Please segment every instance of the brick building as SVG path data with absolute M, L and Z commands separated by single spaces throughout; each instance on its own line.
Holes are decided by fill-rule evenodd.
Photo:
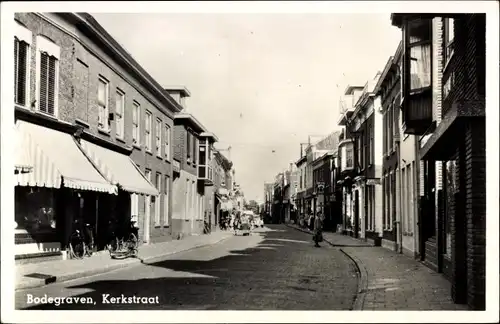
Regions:
M 218 140 L 217 136 L 210 132 L 205 132 L 200 134 L 199 153 L 198 178 L 205 186 L 204 193 L 205 191 L 204 200 L 204 215 L 205 231 L 207 233 L 216 228 L 218 218 L 218 214 L 216 194 L 220 187 L 221 181 L 220 173 L 216 173 L 217 169 L 222 167 L 217 162 L 214 155 L 214 145 Z
M 451 295 L 456 303 L 467 303 L 470 309 L 485 310 L 485 219 L 486 215 L 485 136 L 485 14 L 392 14 L 392 24 L 401 28 L 403 37 L 403 88 L 402 110 L 404 133 L 419 136 L 420 143 L 419 156 L 422 161 L 419 173 L 421 194 L 420 233 L 421 258 L 432 268 L 444 274 L 452 283 Z M 409 52 L 420 54 L 410 59 Z
M 208 131 L 192 114 L 182 112 L 175 115 L 174 120 L 174 156 L 179 161 L 180 169 L 174 176 L 172 192 L 173 199 L 172 210 L 172 232 L 175 237 L 203 233 L 204 229 L 205 193 L 205 175 L 199 179 L 200 151 L 200 140 L 205 141 L 207 137 L 201 135 Z M 181 90 L 181 97 L 186 97 L 189 93 L 185 90 Z M 169 93 L 177 92 L 177 89 L 168 89 Z
M 16 256 L 59 257 L 66 246 L 76 218 L 93 226 L 97 248 L 103 248 L 107 242 L 109 221 L 131 219 L 138 223 L 140 240 L 144 242 L 162 240 L 169 236 L 169 184 L 172 173 L 170 164 L 172 155 L 169 136 L 174 114 L 182 109 L 180 105 L 87 13 L 16 13 L 15 50 L 15 112 L 20 156 L 17 160 L 27 159 L 31 167 L 30 173 L 18 173 L 16 181 Z
M 400 44 L 397 49 L 395 55 L 390 57 L 383 71 L 375 90 L 381 101 L 381 110 L 383 117 L 383 128 L 382 149 L 383 163 L 382 180 L 383 196 L 381 200 L 383 213 L 382 218 L 381 245 L 395 251 L 399 251 L 401 244 L 402 234 L 400 226 L 401 211 L 400 206 L 400 165 L 400 129 L 399 125 L 400 107 L 400 83 L 399 64 L 401 64 L 401 53 L 402 45 Z

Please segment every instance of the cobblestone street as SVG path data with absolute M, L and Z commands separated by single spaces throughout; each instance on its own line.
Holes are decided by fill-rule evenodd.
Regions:
M 348 310 L 352 309 L 358 286 L 358 279 L 355 266 L 341 251 L 326 244 L 319 248 L 314 248 L 309 235 L 284 226 L 270 226 L 269 230 L 263 230 L 250 236 L 236 236 L 215 245 L 173 255 L 168 260 L 148 265 L 143 264 L 96 276 L 16 292 L 16 309 L 122 309 L 243 310 Z M 49 297 L 90 297 L 95 304 L 81 304 L 41 305 L 27 304 L 29 296 L 42 297 L 46 294 Z M 127 297 L 137 296 L 158 298 L 158 304 L 103 303 L 103 294 L 111 297 L 123 295 Z

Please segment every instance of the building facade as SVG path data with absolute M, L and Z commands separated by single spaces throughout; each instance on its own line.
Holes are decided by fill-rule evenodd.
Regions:
M 380 100 L 374 93 L 375 87 L 381 73 L 377 73 L 375 77 L 366 83 L 357 101 L 354 105 L 354 110 L 350 118 L 349 132 L 354 135 L 354 162 L 358 169 L 352 180 L 352 192 L 351 196 L 353 209 L 353 228 L 354 236 L 366 239 L 370 239 L 378 244 L 380 237 L 376 224 L 377 215 L 381 210 L 380 202 L 381 194 L 382 161 L 375 155 L 376 139 L 381 139 L 380 132 L 382 125 L 381 121 L 382 117 L 379 111 Z M 378 200 L 377 193 L 380 198 Z
M 403 214 L 401 208 L 402 205 L 406 205 L 406 201 L 402 200 L 401 179 L 400 156 L 401 154 L 399 118 L 400 114 L 400 76 L 399 72 L 401 61 L 401 51 L 402 45 L 400 44 L 397 49 L 395 55 L 389 58 L 381 77 L 377 85 L 377 90 L 381 100 L 383 119 L 383 143 L 382 147 L 383 165 L 383 176 L 382 180 L 383 196 L 382 246 L 395 251 L 399 251 L 402 247 L 403 231 L 407 224 L 402 225 L 401 221 Z M 409 231 L 405 231 L 407 236 Z
M 198 167 L 200 163 L 199 149 L 201 139 L 206 140 L 200 135 L 207 132 L 205 128 L 193 115 L 186 113 L 177 113 L 174 118 L 174 154 L 180 163 L 180 172 L 174 177 L 172 194 L 173 198 L 172 213 L 172 232 L 175 237 L 196 234 L 202 234 L 204 230 L 205 192 L 205 177 L 200 182 Z
M 340 187 L 341 194 L 342 214 L 342 223 L 343 233 L 353 236 L 357 235 L 354 229 L 355 221 L 355 213 L 353 201 L 353 179 L 357 176 L 361 169 L 358 164 L 357 155 L 354 153 L 357 152 L 357 142 L 352 128 L 353 124 L 352 116 L 355 109 L 355 105 L 363 92 L 364 86 L 359 86 L 351 85 L 346 88 L 343 98 L 339 101 L 340 109 L 340 114 L 338 124 L 342 129 L 339 135 L 338 153 L 339 165 L 339 177 L 336 184 Z
M 452 283 L 451 295 L 456 303 L 467 303 L 470 309 L 485 310 L 485 219 L 486 215 L 485 136 L 485 14 L 451 14 L 447 15 L 423 14 L 392 14 L 392 24 L 402 29 L 403 51 L 402 121 L 404 133 L 419 136 L 419 147 L 418 156 L 422 162 L 419 171 L 421 202 L 419 218 L 420 227 L 419 240 L 421 259 L 434 269 L 444 274 Z M 415 60 L 407 54 L 411 52 L 421 52 L 420 57 Z
M 75 227 L 75 220 L 89 224 L 94 232 L 97 249 L 102 249 L 109 241 L 109 223 L 133 220 L 139 228 L 139 237 L 142 242 L 149 242 L 169 236 L 169 201 L 168 180 L 171 176 L 170 159 L 173 149 L 167 144 L 173 116 L 181 108 L 88 13 L 15 13 L 15 109 L 17 143 L 19 147 L 17 160 L 31 167 L 17 170 L 15 191 L 16 207 L 16 258 L 47 257 L 61 257 L 67 246 L 69 237 Z M 148 138 L 158 133 L 159 141 L 154 142 Z M 148 198 L 155 203 L 148 212 Z M 152 121 L 148 129 L 147 120 Z M 157 119 L 160 126 L 155 129 Z
M 305 200 L 306 186 L 307 175 L 306 174 L 306 168 L 307 156 L 303 152 L 301 148 L 301 156 L 295 164 L 297 168 L 297 178 L 298 182 L 297 187 L 296 201 L 298 218 L 298 224 L 304 224 L 304 220 L 306 219 L 307 213 Z

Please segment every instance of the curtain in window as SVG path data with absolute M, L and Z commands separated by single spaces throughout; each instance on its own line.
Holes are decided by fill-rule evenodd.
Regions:
M 411 86 L 410 90 L 420 89 L 431 85 L 431 44 L 425 44 L 421 45 L 414 46 L 410 48 L 410 57 L 411 55 L 410 66 L 411 77 L 410 86 Z

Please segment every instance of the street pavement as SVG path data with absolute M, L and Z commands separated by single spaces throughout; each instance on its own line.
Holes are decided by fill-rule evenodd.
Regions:
M 16 291 L 16 309 L 39 309 L 66 310 L 70 309 L 109 310 L 119 309 L 170 310 L 352 310 L 358 287 L 358 277 L 354 263 L 337 248 L 324 244 L 319 248 L 315 248 L 310 235 L 282 225 L 272 225 L 249 236 L 235 236 L 213 245 L 175 254 L 160 262 L 134 265 L 112 272 L 30 289 Z M 35 304 L 47 300 L 51 304 Z

